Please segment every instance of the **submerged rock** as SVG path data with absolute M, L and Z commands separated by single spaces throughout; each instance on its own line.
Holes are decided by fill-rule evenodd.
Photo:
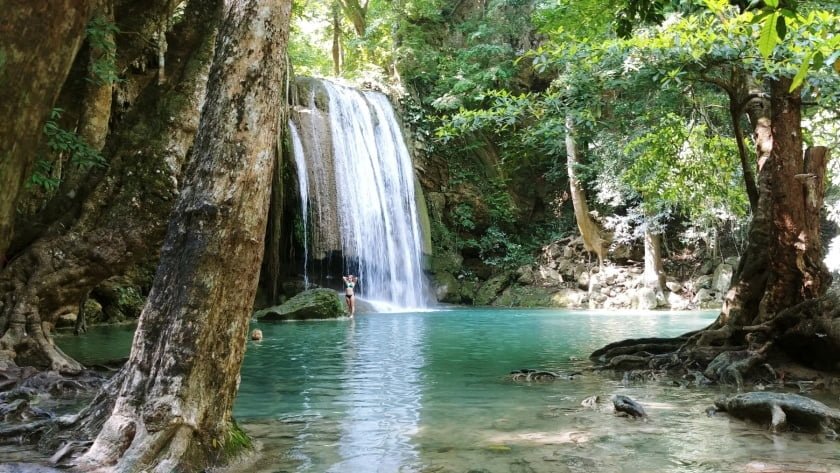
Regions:
M 735 417 L 769 425 L 772 430 L 781 430 L 789 426 L 796 430 L 808 432 L 824 433 L 834 436 L 840 428 L 840 410 L 831 408 L 820 402 L 803 396 L 787 393 L 761 392 L 750 392 L 720 398 L 715 401 L 715 406 Z
M 346 316 L 346 308 L 338 293 L 329 289 L 320 288 L 305 291 L 293 297 L 283 304 L 279 306 L 272 307 L 255 312 L 254 316 L 261 321 L 307 320 L 320 319 L 331 319 Z
M 599 397 L 598 395 L 594 395 L 584 399 L 581 403 L 581 404 L 584 408 L 591 409 L 596 409 L 600 398 Z
M 581 372 L 575 372 L 568 374 L 563 374 L 550 371 L 529 369 L 513 370 L 508 374 L 513 381 L 524 381 L 528 382 L 535 381 L 552 381 L 560 379 L 565 380 L 571 380 Z

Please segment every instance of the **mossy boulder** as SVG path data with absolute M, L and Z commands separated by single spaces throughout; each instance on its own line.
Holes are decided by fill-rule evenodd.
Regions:
M 551 299 L 552 291 L 548 289 L 540 287 L 524 285 L 512 285 L 505 289 L 493 302 L 493 306 L 512 307 L 544 307 L 551 306 Z
M 434 288 L 436 297 L 438 301 L 448 303 L 461 303 L 460 293 L 460 284 L 456 278 L 451 274 L 447 272 L 439 272 L 434 275 Z
M 431 271 L 436 274 L 443 272 L 454 274 L 460 271 L 463 265 L 463 257 L 457 253 L 449 251 L 441 251 L 429 257 L 429 263 Z
M 510 283 L 513 278 L 513 272 L 506 271 L 492 277 L 479 287 L 476 293 L 475 300 L 475 305 L 490 305 L 498 296 Z
M 332 319 L 344 316 L 347 314 L 345 305 L 337 292 L 329 289 L 319 288 L 305 291 L 293 297 L 283 304 L 255 312 L 255 317 L 262 321 L 306 320 L 321 319 Z

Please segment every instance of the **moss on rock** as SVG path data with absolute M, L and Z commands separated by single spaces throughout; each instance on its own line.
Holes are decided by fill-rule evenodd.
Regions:
M 475 305 L 490 305 L 497 297 L 509 284 L 512 279 L 513 273 L 508 271 L 505 271 L 492 277 L 479 287 L 476 293 L 475 300 Z
M 305 291 L 293 297 L 283 304 L 255 312 L 254 316 L 262 321 L 305 320 L 338 318 L 346 315 L 346 309 L 338 293 L 329 289 L 319 288 Z

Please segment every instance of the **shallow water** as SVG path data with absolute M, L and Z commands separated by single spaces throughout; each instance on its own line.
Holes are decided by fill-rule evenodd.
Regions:
M 722 415 L 707 417 L 704 411 L 721 392 L 716 389 L 687 389 L 663 382 L 624 385 L 620 380 L 589 372 L 568 380 L 545 383 L 513 383 L 504 376 L 513 369 L 534 368 L 570 373 L 587 366 L 586 355 L 604 344 L 629 337 L 670 336 L 701 328 L 713 320 L 715 313 L 607 313 L 541 310 L 458 309 L 438 312 L 360 315 L 356 319 L 299 323 L 255 324 L 265 333 L 262 342 L 249 342 L 234 414 L 248 432 L 263 444 L 264 458 L 240 471 L 289 472 L 500 472 L 619 472 L 840 471 L 840 444 L 813 435 L 785 434 L 773 435 L 760 426 L 746 424 Z M 88 363 L 125 355 L 131 340 L 131 327 L 96 329 L 86 337 L 59 337 L 59 343 L 68 353 Z M 651 417 L 647 423 L 614 416 L 606 398 L 617 393 L 629 395 L 644 405 Z M 595 393 L 603 398 L 598 410 L 585 410 L 579 402 Z

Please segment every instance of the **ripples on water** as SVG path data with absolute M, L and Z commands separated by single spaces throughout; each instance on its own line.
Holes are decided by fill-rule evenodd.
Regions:
M 509 382 L 504 376 L 513 369 L 537 368 L 569 373 L 587 365 L 586 355 L 603 344 L 630 337 L 678 335 L 708 325 L 715 313 L 602 313 L 543 310 L 475 310 L 359 315 L 355 321 L 344 320 L 300 323 L 259 324 L 265 339 L 249 343 L 234 415 L 252 435 L 264 444 L 265 458 L 243 471 L 278 472 L 419 472 L 430 473 L 625 472 L 840 471 L 839 444 L 811 435 L 786 434 L 774 435 L 759 427 L 728 419 L 725 415 L 708 418 L 704 411 L 720 392 L 714 389 L 687 389 L 660 383 L 629 385 L 599 375 L 585 374 L 573 380 L 530 384 Z M 644 404 L 651 417 L 649 423 L 615 417 L 604 401 L 599 411 L 582 409 L 581 400 L 596 393 L 605 399 L 616 393 L 626 394 Z M 72 355 L 90 358 L 96 355 L 67 346 Z

